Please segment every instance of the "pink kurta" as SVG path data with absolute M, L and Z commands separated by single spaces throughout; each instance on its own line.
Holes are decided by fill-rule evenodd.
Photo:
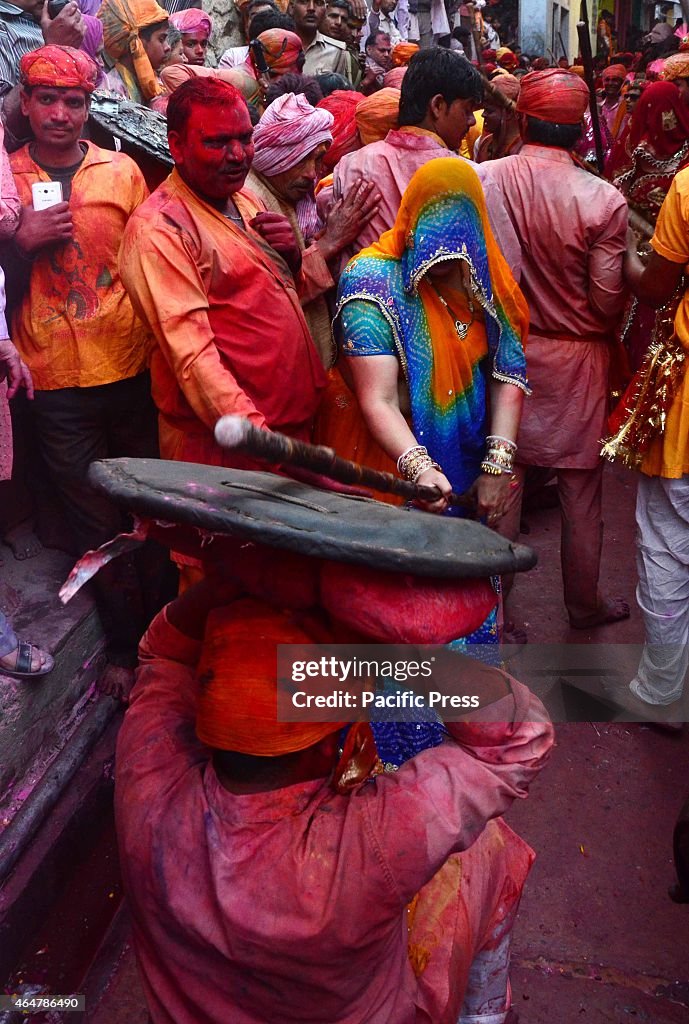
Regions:
M 396 219 L 402 196 L 415 172 L 431 159 L 455 156 L 442 142 L 440 138 L 432 133 L 414 128 L 403 128 L 389 132 L 385 139 L 343 156 L 335 168 L 333 196 L 335 200 L 346 194 L 359 179 L 374 182 L 381 195 L 381 202 L 378 210 L 362 230 L 356 242 L 347 253 L 348 259 L 377 240 L 381 234 L 392 227 Z M 491 168 L 488 164 L 472 165 L 482 183 L 491 228 L 515 279 L 519 283 L 521 262 L 520 244 L 506 210 L 504 198 L 499 185 L 494 185 Z
M 490 163 L 495 181 L 499 182 L 507 199 L 507 210 L 522 244 L 522 273 L 520 285 L 530 307 L 531 322 L 527 353 L 527 369 L 532 395 L 526 399 L 518 439 L 519 461 L 529 465 L 563 468 L 594 469 L 599 463 L 600 439 L 605 436 L 610 345 L 625 297 L 622 268 L 628 218 L 626 201 L 613 186 L 576 166 L 566 151 L 550 147 L 525 145 L 519 154 Z
M 118 740 L 116 809 L 123 875 L 132 910 L 136 947 L 153 1024 L 411 1024 L 455 1024 L 475 949 L 487 949 L 516 900 L 533 855 L 502 821 L 483 826 L 525 793 L 552 746 L 552 729 L 539 702 L 520 684 L 512 681 L 513 693 L 497 706 L 506 723 L 449 725 L 453 740 L 418 755 L 393 774 L 382 776 L 347 797 L 335 794 L 324 779 L 267 792 L 236 796 L 224 789 L 194 731 L 196 681 L 192 671 L 201 647 L 170 626 L 163 612 L 154 621 L 141 645 L 142 666 Z M 408 936 L 407 904 L 431 881 L 429 901 L 420 892 Z M 416 970 L 429 960 L 418 981 L 407 952 L 410 941 Z

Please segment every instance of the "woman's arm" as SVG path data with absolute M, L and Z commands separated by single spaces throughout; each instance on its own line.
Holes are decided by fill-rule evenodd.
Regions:
M 348 356 L 347 365 L 350 371 L 354 390 L 364 419 L 372 436 L 389 457 L 396 461 L 408 449 L 419 444 L 400 409 L 398 393 L 400 370 L 390 326 L 382 315 L 372 303 L 357 300 L 346 304 L 341 313 L 344 336 L 343 353 Z M 444 474 L 434 469 L 429 469 L 420 475 L 417 482 L 438 487 L 443 495 L 450 495 L 452 487 Z M 444 512 L 448 502 L 444 497 L 438 501 L 421 505 L 428 511 Z
M 489 435 L 496 435 L 515 443 L 520 422 L 524 396 L 523 391 L 515 385 L 491 378 L 490 387 L 490 405 L 491 413 Z M 494 525 L 505 514 L 511 479 L 511 474 L 503 472 L 497 476 L 482 472 L 473 487 L 477 502 L 477 512 L 480 517 L 486 517 L 489 525 Z

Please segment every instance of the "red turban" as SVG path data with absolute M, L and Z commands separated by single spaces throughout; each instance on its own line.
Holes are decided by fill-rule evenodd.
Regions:
M 181 34 L 190 34 L 200 32 L 204 32 L 207 38 L 211 34 L 213 25 L 211 17 L 200 8 L 191 8 L 179 11 L 170 15 L 170 24 L 174 26 Z
M 321 576 L 321 599 L 323 606 L 336 620 L 381 643 L 442 644 L 474 632 L 497 604 L 497 597 L 489 579 L 442 579 L 417 577 L 325 561 Z
M 47 45 L 25 54 L 20 61 L 20 83 L 26 87 L 46 86 L 60 88 L 74 88 L 83 90 L 89 94 L 94 91 L 98 78 L 98 67 L 94 60 L 84 52 L 70 47 L 57 45 Z
M 277 645 L 333 642 L 316 623 L 301 622 L 295 614 L 276 610 L 251 597 L 212 611 L 208 618 L 202 653 L 197 672 L 200 685 L 197 709 L 196 732 L 202 742 L 213 748 L 258 756 L 273 757 L 306 749 L 343 726 L 343 722 L 281 722 L 277 720 Z
M 604 81 L 607 78 L 618 78 L 623 81 L 629 73 L 623 64 L 610 64 L 602 72 L 601 76 Z
M 556 68 L 549 68 L 545 70 L 530 73 L 522 78 L 520 95 L 517 104 L 517 111 L 541 120 L 562 124 L 577 124 L 581 122 L 589 102 L 589 92 L 585 83 L 575 74 L 568 70 Z
M 413 55 L 419 51 L 419 46 L 413 43 L 401 42 L 396 45 L 392 50 L 392 62 L 395 67 L 407 66 Z
M 318 102 L 317 108 L 329 111 L 335 118 L 331 129 L 333 140 L 332 145 L 325 154 L 322 161 L 323 170 L 325 175 L 330 174 L 343 155 L 361 147 L 361 143 L 359 138 L 355 115 L 357 105 L 365 98 L 362 94 L 352 90 L 335 90 L 327 97 Z
M 497 51 L 493 49 L 487 49 L 483 51 L 481 55 L 484 62 L 495 62 L 497 58 Z
M 518 67 L 519 61 L 513 51 L 506 47 L 502 47 L 496 51 L 497 60 L 499 65 L 505 68 L 512 69 Z

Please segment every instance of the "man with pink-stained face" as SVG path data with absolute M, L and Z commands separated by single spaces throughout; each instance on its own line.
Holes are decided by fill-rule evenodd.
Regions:
M 266 211 L 262 203 L 244 187 L 254 152 L 251 121 L 245 101 L 234 87 L 216 79 L 195 77 L 174 92 L 168 105 L 168 137 L 176 168 L 128 223 L 120 255 L 120 272 L 133 304 L 155 337 L 151 365 L 153 393 L 159 412 L 161 453 L 164 458 L 215 465 L 249 466 L 247 461 L 218 447 L 213 435 L 214 425 L 223 414 L 240 414 L 260 428 L 272 429 L 307 440 L 326 378 L 301 310 L 294 274 L 299 277 L 301 255 L 287 218 Z

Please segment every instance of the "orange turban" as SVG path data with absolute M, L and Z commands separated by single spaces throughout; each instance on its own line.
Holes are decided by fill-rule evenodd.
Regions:
M 301 71 L 298 59 L 303 50 L 302 40 L 296 33 L 281 29 L 269 29 L 258 35 L 258 41 L 262 47 L 266 63 L 272 74 L 278 76 L 288 73 Z
M 292 613 L 276 610 L 255 599 L 246 598 L 212 611 L 208 618 L 202 653 L 197 672 L 200 683 L 196 724 L 197 737 L 210 747 L 258 756 L 274 757 L 303 750 L 343 727 L 344 722 L 281 722 L 277 720 L 277 644 L 310 644 L 327 640 L 317 627 L 308 631 Z
M 356 121 L 363 146 L 384 139 L 389 131 L 398 127 L 400 95 L 400 89 L 384 88 L 363 99 L 356 108 Z
M 569 69 L 569 71 L 575 74 L 579 77 L 583 79 L 585 76 L 585 68 L 581 65 L 572 65 Z
M 94 91 L 98 78 L 98 67 L 93 59 L 86 53 L 71 47 L 56 45 L 47 45 L 34 50 L 22 56 L 19 67 L 21 84 L 28 87 L 47 86 L 58 88 L 74 88 L 83 90 L 90 94 Z
M 677 53 L 665 59 L 663 70 L 663 78 L 667 81 L 674 81 L 678 79 L 682 79 L 689 78 L 689 54 L 685 53 Z
M 585 83 L 575 74 L 568 70 L 556 68 L 549 68 L 542 71 L 529 73 L 521 79 L 521 89 L 516 108 L 518 112 L 541 120 L 562 124 L 577 124 L 581 122 L 589 102 L 589 92 Z
M 118 62 L 127 52 L 131 55 L 137 80 L 145 102 L 162 93 L 161 89 L 139 36 L 140 29 L 169 21 L 169 13 L 153 0 L 103 0 L 97 14 L 103 25 L 105 51 L 113 62 Z
M 603 81 L 607 78 L 619 78 L 620 80 L 624 80 L 629 72 L 627 68 L 622 64 L 616 63 L 617 64 L 612 64 L 603 69 L 601 76 Z
M 395 67 L 399 67 L 408 65 L 411 59 L 419 50 L 419 46 L 413 43 L 402 42 L 397 44 L 393 49 L 391 54 L 392 62 Z

